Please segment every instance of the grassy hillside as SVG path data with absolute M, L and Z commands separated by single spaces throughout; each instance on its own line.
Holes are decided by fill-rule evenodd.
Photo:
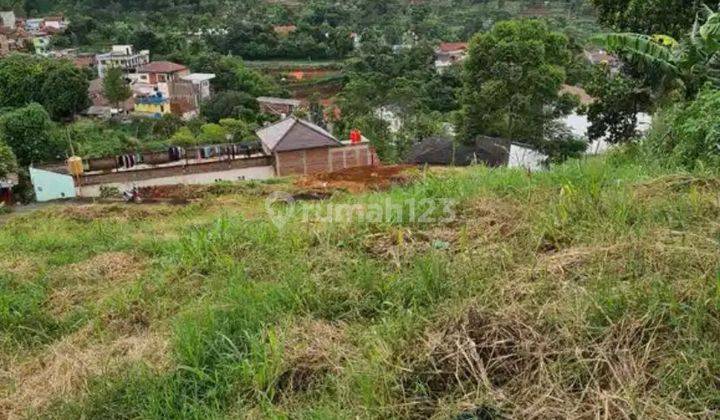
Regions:
M 328 201 L 271 206 L 276 218 L 269 217 L 265 202 L 270 191 L 295 189 L 289 182 L 216 188 L 197 203 L 184 207 L 103 205 L 47 208 L 41 213 L 13 218 L 0 231 L 0 413 L 14 415 L 42 415 L 53 418 L 268 417 L 313 418 L 453 418 L 460 413 L 521 418 L 576 417 L 713 417 L 720 409 L 717 372 L 720 368 L 720 204 L 718 194 L 720 178 L 701 173 L 676 173 L 635 165 L 618 156 L 570 163 L 543 174 L 476 168 L 419 173 L 415 183 L 384 192 L 359 195 L 338 194 Z M 327 206 L 353 203 L 357 212 L 415 199 L 421 214 L 440 197 L 455 200 L 455 220 L 414 224 L 408 211 L 378 222 L 356 217 L 354 222 L 306 220 L 303 209 L 322 216 Z M 429 215 L 444 219 L 444 210 L 437 206 Z

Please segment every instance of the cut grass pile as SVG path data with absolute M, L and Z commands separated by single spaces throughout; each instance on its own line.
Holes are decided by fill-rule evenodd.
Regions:
M 452 418 L 458 415 L 523 418 L 714 417 L 720 415 L 720 204 L 719 177 L 705 173 L 674 173 L 636 165 L 612 156 L 567 164 L 539 175 L 504 169 L 475 168 L 422 172 L 411 184 L 357 195 L 337 191 L 329 200 L 273 205 L 270 217 L 265 201 L 270 189 L 293 189 L 292 184 L 225 187 L 188 206 L 92 206 L 80 209 L 57 207 L 9 220 L 0 234 L 0 416 L 67 418 L 266 418 Z M 315 217 L 347 204 L 354 210 L 346 219 Z M 378 208 L 395 208 L 380 218 L 362 216 Z M 449 216 L 441 198 L 455 202 Z

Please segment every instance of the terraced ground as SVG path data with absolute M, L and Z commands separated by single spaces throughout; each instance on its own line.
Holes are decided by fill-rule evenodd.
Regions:
M 414 182 L 385 191 L 354 194 L 338 191 L 329 200 L 267 204 L 275 191 L 299 192 L 293 182 L 247 183 L 211 188 L 187 206 L 123 205 L 54 206 L 8 220 L 0 234 L 0 417 L 99 418 L 452 418 L 459 415 L 498 418 L 580 417 L 585 418 L 714 417 L 719 414 L 720 330 L 720 177 L 706 173 L 686 173 L 634 165 L 620 154 L 604 158 L 572 162 L 542 174 L 480 168 L 434 170 L 414 173 Z M 452 212 L 437 204 L 452 199 Z M 328 208 L 351 212 L 337 218 Z

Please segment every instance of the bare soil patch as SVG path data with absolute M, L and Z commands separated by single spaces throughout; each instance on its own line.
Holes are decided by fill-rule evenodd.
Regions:
M 318 190 L 322 191 L 333 190 L 344 190 L 353 193 L 358 193 L 367 191 L 388 189 L 394 185 L 402 185 L 411 182 L 414 176 L 409 172 L 416 167 L 410 165 L 397 165 L 393 166 L 378 166 L 358 167 L 327 173 L 323 173 L 312 175 L 298 179 L 294 185 L 311 190 Z

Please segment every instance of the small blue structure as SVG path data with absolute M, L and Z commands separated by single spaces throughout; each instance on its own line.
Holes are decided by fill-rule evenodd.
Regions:
M 74 180 L 71 176 L 34 168 L 30 167 L 30 175 L 37 202 L 44 202 L 61 199 L 72 198 L 76 197 L 76 192 Z

